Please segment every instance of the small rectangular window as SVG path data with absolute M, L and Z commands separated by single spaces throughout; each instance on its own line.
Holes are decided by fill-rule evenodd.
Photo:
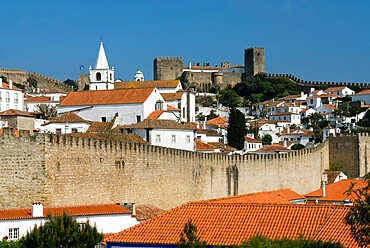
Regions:
M 18 103 L 18 95 L 16 92 L 14 95 L 14 103 Z
M 156 137 L 156 143 L 161 143 L 161 135 L 157 134 Z
M 10 103 L 10 96 L 9 92 L 6 92 L 6 102 L 9 103 Z
M 106 122 L 106 117 L 101 117 L 102 122 Z
M 19 228 L 9 228 L 8 231 L 8 239 L 11 240 L 17 240 L 19 237 Z
M 139 115 L 136 116 L 137 120 L 137 123 L 141 122 L 141 116 Z
M 56 130 L 56 134 L 61 134 L 61 129 L 59 128 L 57 129 Z
M 186 143 L 190 143 L 190 135 L 187 135 L 186 138 Z
M 171 141 L 172 143 L 176 143 L 176 135 L 172 135 Z
M 72 133 L 77 133 L 78 131 L 78 129 L 76 128 L 72 128 Z
M 184 106 L 183 108 L 183 118 L 185 118 L 186 117 L 185 108 Z

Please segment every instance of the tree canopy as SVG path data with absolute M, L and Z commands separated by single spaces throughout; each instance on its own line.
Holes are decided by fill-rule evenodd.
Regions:
M 195 225 L 193 224 L 191 220 L 189 220 L 185 225 L 183 232 L 180 235 L 180 240 L 178 244 L 177 243 L 178 248 L 204 248 L 206 247 L 206 243 L 205 241 L 201 241 L 199 237 L 196 236 L 197 229 Z
M 103 235 L 98 232 L 96 228 L 91 226 L 89 222 L 85 223 L 79 223 L 73 218 L 65 213 L 61 216 L 48 216 L 48 219 L 45 224 L 38 227 L 35 225 L 34 229 L 26 234 L 20 241 L 21 247 L 28 248 L 32 247 L 35 248 L 39 248 L 72 247 L 84 247 L 93 248 L 95 245 L 103 240 Z
M 246 134 L 246 121 L 244 115 L 238 110 L 234 108 L 232 108 L 230 112 L 228 129 L 227 130 L 227 135 L 228 145 L 233 147 L 241 151 L 244 147 L 244 138 Z

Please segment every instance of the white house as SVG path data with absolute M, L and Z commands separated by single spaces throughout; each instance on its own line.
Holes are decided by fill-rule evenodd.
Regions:
M 101 41 L 98 55 L 94 69 L 93 70 L 90 64 L 89 70 L 90 86 L 90 90 L 110 90 L 114 89 L 114 70 L 113 66 L 110 70 L 108 63 L 104 49 L 103 44 Z
M 307 106 L 308 108 L 312 108 L 317 111 L 318 108 L 323 104 L 330 104 L 332 105 L 334 100 L 340 96 L 333 94 L 321 94 L 319 95 L 315 95 L 308 97 L 307 102 Z
M 211 129 L 197 129 L 196 132 L 196 138 L 207 143 L 210 142 L 217 142 L 224 143 L 224 139 L 223 135 L 219 133 L 215 130 Z
M 128 125 L 140 122 L 146 118 L 155 110 L 167 110 L 167 105 L 159 92 L 156 88 L 141 88 L 139 89 L 105 90 L 92 91 L 70 92 L 59 105 L 58 110 L 58 115 L 62 115 L 68 112 L 74 112 L 85 120 L 97 122 L 108 122 L 118 113 L 117 124 L 122 125 Z
M 326 113 L 331 113 L 335 110 L 338 110 L 338 108 L 337 108 L 331 104 L 322 104 L 317 108 L 317 112 L 325 114 Z
M 277 113 L 277 107 L 283 104 L 283 102 L 282 101 L 268 100 L 270 101 L 265 101 L 258 104 L 257 103 L 256 110 L 256 115 L 261 116 L 267 115 L 268 116 Z
M 195 150 L 195 129 L 181 124 L 175 121 L 171 120 L 145 119 L 144 121 L 134 124 L 128 127 L 126 127 L 135 133 L 143 139 L 153 145 L 186 150 L 193 151 Z
M 355 92 L 349 88 L 345 86 L 340 86 L 342 87 L 332 87 L 325 90 L 324 92 L 328 94 L 333 94 L 337 95 L 341 97 L 349 96 L 355 94 Z
M 65 134 L 70 133 L 85 133 L 88 129 L 92 123 L 92 121 L 88 121 L 84 119 L 72 112 L 69 112 L 61 116 L 57 117 L 53 120 L 46 123 L 42 124 L 40 128 L 43 133 Z
M 156 110 L 151 113 L 151 115 L 150 113 L 146 119 L 150 119 L 167 120 L 171 120 L 179 122 L 179 118 L 173 111 L 159 110 Z
M 288 103 L 298 103 L 305 102 L 307 99 L 307 94 L 304 94 L 303 90 L 299 95 L 290 95 L 279 99 L 279 101 L 282 101 Z
M 336 136 L 337 131 L 336 130 L 336 129 L 330 126 L 328 126 L 324 128 L 323 131 L 323 141 L 327 140 L 330 135 Z
M 163 98 L 166 102 L 169 105 L 175 108 L 180 109 L 180 121 L 183 122 L 195 122 L 195 95 L 194 93 L 189 91 L 180 90 L 175 93 L 161 93 L 161 94 Z
M 315 88 L 311 88 L 309 93 L 308 96 L 310 97 L 316 95 L 320 95 L 324 93 L 324 91 L 322 90 L 315 90 Z
M 262 141 L 251 138 L 247 136 L 245 136 L 244 143 L 244 149 L 242 149 L 246 152 L 255 151 L 261 148 L 262 148 Z
M 269 120 L 285 120 L 289 122 L 290 125 L 294 124 L 299 125 L 301 124 L 301 120 L 300 115 L 299 113 L 295 113 L 287 112 L 285 113 L 279 113 L 273 114 L 268 117 Z
M 67 94 L 66 92 L 54 89 L 43 89 L 37 88 L 36 91 L 32 92 L 33 93 L 28 93 L 29 96 L 34 97 L 46 97 L 50 98 L 50 101 L 60 101 L 62 97 L 66 96 Z
M 370 89 L 366 89 L 368 90 L 364 90 L 352 96 L 352 101 L 364 101 L 365 103 L 365 104 L 369 105 L 370 103 Z
M 277 105 L 277 109 L 276 113 L 285 113 L 289 112 L 294 113 L 298 113 L 300 112 L 302 108 L 298 105 L 297 105 L 294 103 L 284 103 L 282 104 L 278 106 Z
M 312 131 L 311 131 L 304 129 L 293 129 L 287 128 L 280 133 L 280 137 L 282 141 L 286 140 L 287 141 L 293 142 L 294 144 L 298 144 L 298 143 L 303 145 L 306 146 L 308 142 L 312 139 L 312 137 L 315 133 Z
M 53 98 L 49 97 L 30 97 L 32 98 L 25 99 L 24 102 L 25 106 L 25 110 L 28 112 L 38 112 L 39 110 L 37 106 L 43 104 L 50 106 L 58 106 L 60 101 L 58 100 L 50 100 Z
M 29 231 L 33 229 L 36 224 L 38 226 L 44 224 L 47 220 L 47 215 L 50 214 L 53 216 L 62 215 L 64 211 L 69 215 L 75 217 L 77 222 L 82 223 L 86 223 L 88 220 L 91 226 L 96 225 L 98 231 L 105 234 L 118 232 L 135 225 L 139 223 L 133 215 L 135 215 L 134 205 L 103 204 L 97 205 L 63 206 L 53 207 L 45 207 L 40 203 L 34 203 L 30 208 L 13 208 L 1 209 L 0 214 L 0 237 L 8 236 L 8 240 L 16 240 L 22 237 Z
M 301 121 L 302 119 L 307 118 L 312 114 L 316 112 L 314 109 L 310 108 L 304 108 L 306 109 L 302 109 L 300 112 L 301 117 Z
M 5 83 L 2 82 L 2 78 L 0 78 L 0 111 L 5 111 L 10 109 L 14 109 L 23 111 L 24 109 L 24 96 L 22 90 L 18 88 L 13 86 L 12 80 L 9 80 L 9 84 Z

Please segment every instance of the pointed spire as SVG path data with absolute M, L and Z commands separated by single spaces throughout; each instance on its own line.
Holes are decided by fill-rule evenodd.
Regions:
M 103 44 L 103 42 L 101 42 L 100 45 L 100 47 L 98 55 L 95 66 L 94 70 L 95 69 L 109 69 L 108 61 L 107 60 L 104 49 Z

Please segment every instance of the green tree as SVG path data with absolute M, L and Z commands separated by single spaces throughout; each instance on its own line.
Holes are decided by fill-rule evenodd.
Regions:
M 28 83 L 30 87 L 37 88 L 38 83 L 36 79 L 31 77 L 27 77 L 29 78 L 26 80 Z
M 227 90 L 221 90 L 220 92 L 219 99 L 221 103 L 225 106 L 231 107 L 235 107 L 239 105 L 240 104 L 240 100 L 238 94 L 234 91 L 230 89 L 225 89 Z
M 45 104 L 37 104 L 36 107 L 38 111 L 42 113 L 43 120 L 44 119 L 49 120 L 55 117 L 57 117 L 57 108 L 56 106 L 52 106 Z
M 69 86 L 73 86 L 74 90 L 77 90 L 78 88 L 78 84 L 76 83 L 77 82 L 71 79 L 67 79 L 62 83 L 69 85 Z
M 347 195 L 352 195 L 355 199 L 353 200 L 353 204 L 345 217 L 345 223 L 350 226 L 350 228 L 352 235 L 358 244 L 362 247 L 370 247 L 370 172 L 365 177 L 366 182 L 366 186 L 361 188 L 355 188 L 354 182 L 347 191 Z
M 196 236 L 197 229 L 195 225 L 193 224 L 191 220 L 189 220 L 185 225 L 183 232 L 180 235 L 180 240 L 178 244 L 177 243 L 178 248 L 205 248 L 207 244 L 206 245 L 206 241 L 201 241 L 199 237 Z
M 20 248 L 20 243 L 17 241 L 7 241 L 7 238 L 9 237 L 4 237 L 2 241 L 0 241 L 0 248 Z
M 246 134 L 246 121 L 244 115 L 238 110 L 234 108 L 232 108 L 230 112 L 228 130 L 227 128 L 227 133 L 228 145 L 229 145 L 239 150 L 243 149 L 244 145 L 244 138 Z
M 314 113 L 313 113 L 307 117 L 310 119 L 311 123 L 314 123 L 312 124 L 317 125 L 317 122 L 321 120 L 322 118 L 323 120 L 323 116 L 320 114 L 316 112 Z
M 103 235 L 98 232 L 96 227 L 92 227 L 89 222 L 85 223 L 79 223 L 73 218 L 65 213 L 61 216 L 49 216 L 45 224 L 38 227 L 35 225 L 34 229 L 21 238 L 20 243 L 22 248 L 28 248 L 32 247 L 35 248 L 39 248 L 72 247 L 84 247 L 93 248 L 95 245 L 103 240 Z
M 267 133 L 264 137 L 263 135 L 262 141 L 263 145 L 271 145 L 272 143 L 272 136 L 268 134 Z
M 293 150 L 300 150 L 305 148 L 306 147 L 302 144 L 298 143 L 299 144 L 295 144 L 290 148 Z

